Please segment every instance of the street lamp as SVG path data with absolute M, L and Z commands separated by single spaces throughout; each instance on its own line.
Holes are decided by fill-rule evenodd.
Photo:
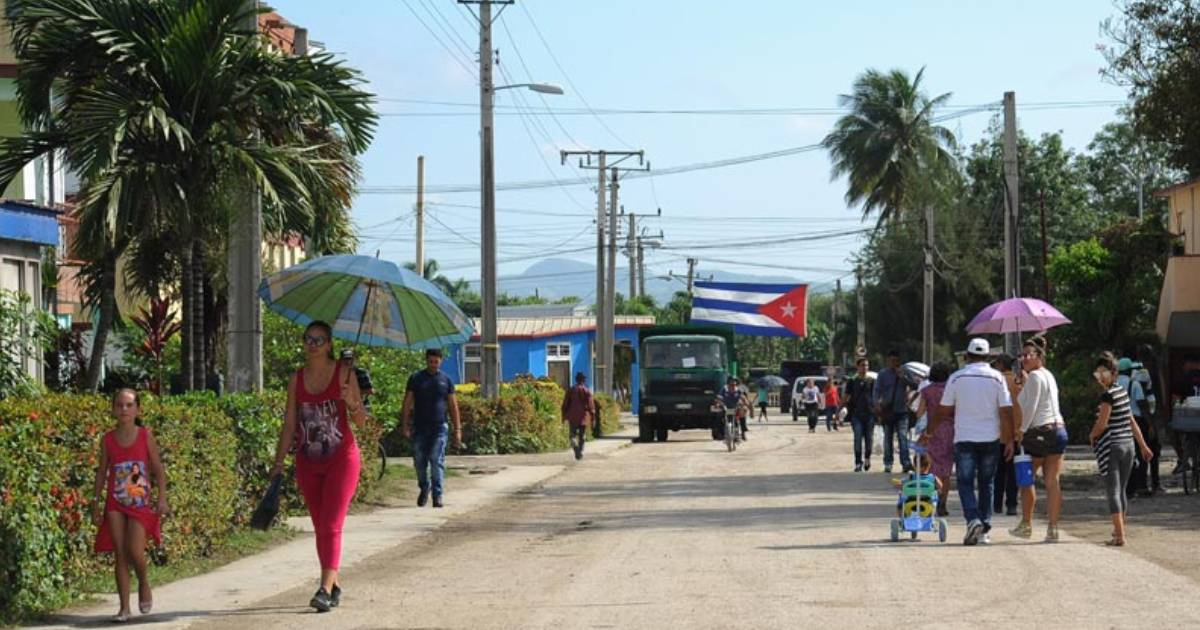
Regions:
M 559 95 L 564 93 L 562 88 L 554 84 L 528 83 L 492 86 L 492 56 L 490 32 L 491 19 L 490 2 L 484 1 L 480 6 L 481 37 L 480 46 L 481 156 L 481 309 L 480 362 L 483 397 L 493 399 L 499 396 L 499 352 L 497 310 L 497 282 L 493 122 L 494 94 L 498 90 L 524 88 L 537 93 Z

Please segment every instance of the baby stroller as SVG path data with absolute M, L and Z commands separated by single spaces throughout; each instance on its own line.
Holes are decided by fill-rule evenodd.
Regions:
M 915 471 L 910 473 L 899 482 L 897 504 L 901 517 L 890 520 L 890 541 L 895 542 L 899 541 L 902 532 L 910 533 L 913 540 L 917 539 L 920 532 L 937 532 L 939 542 L 945 542 L 948 535 L 948 525 L 945 519 L 935 517 L 939 500 L 936 484 L 932 475 Z M 910 446 L 918 456 L 923 455 L 927 450 L 918 443 Z

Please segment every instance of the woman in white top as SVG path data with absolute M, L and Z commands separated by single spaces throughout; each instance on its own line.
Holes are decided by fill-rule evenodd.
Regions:
M 815 432 L 821 394 L 821 390 L 817 388 L 814 379 L 810 378 L 806 380 L 806 385 L 802 391 L 802 398 L 810 433 Z
M 1026 453 L 1032 456 L 1034 474 L 1042 468 L 1048 503 L 1048 524 L 1045 542 L 1058 542 L 1058 524 L 1061 512 L 1062 496 L 1059 480 L 1063 457 L 1069 439 L 1059 405 L 1059 392 L 1055 377 L 1045 366 L 1045 340 L 1039 337 L 1025 342 L 1021 356 L 1022 366 L 1026 372 L 1025 383 L 1017 397 L 1022 419 L 1016 437 Z M 1036 499 L 1035 485 L 1020 489 L 1022 520 L 1010 533 L 1018 537 L 1029 538 L 1033 535 L 1031 521 Z

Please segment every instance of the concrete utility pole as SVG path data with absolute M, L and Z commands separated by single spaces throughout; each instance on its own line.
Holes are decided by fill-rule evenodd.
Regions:
M 257 186 L 250 184 L 248 191 L 249 200 L 242 212 L 235 212 L 231 220 L 227 256 L 228 291 L 227 372 L 225 387 L 229 392 L 250 392 L 261 391 L 263 386 L 262 359 L 262 328 L 261 307 L 257 293 L 262 274 L 262 235 L 261 194 Z M 247 15 L 246 29 L 258 35 L 258 1 L 247 0 L 252 11 Z M 293 54 L 304 55 L 308 51 L 296 48 Z M 197 377 L 204 384 L 207 375 L 202 374 Z
M 480 85 L 481 125 L 481 288 L 482 324 L 480 349 L 482 392 L 485 398 L 493 399 L 499 396 L 499 353 L 497 311 L 496 233 L 495 216 L 494 145 L 493 111 L 494 107 L 492 29 L 492 4 L 512 4 L 496 0 L 478 0 Z
M 417 187 L 415 212 L 416 236 L 415 266 L 417 274 L 424 278 L 425 274 L 424 241 L 424 155 L 417 157 Z
M 629 273 L 629 288 L 628 297 L 631 300 L 637 297 L 637 271 L 636 232 L 636 215 L 631 212 L 628 215 L 628 230 L 626 244 Z
M 636 258 L 638 285 L 638 292 L 639 296 L 646 296 L 645 279 L 644 252 L 644 246 L 643 239 L 639 236 L 636 242 L 637 253 Z
M 598 173 L 596 296 L 596 344 L 593 383 L 597 392 L 611 392 L 613 385 L 612 367 L 615 353 L 614 349 L 615 337 L 613 313 L 615 309 L 615 266 L 617 221 L 616 212 L 620 170 L 649 170 L 648 164 L 641 168 L 632 169 L 617 166 L 628 158 L 637 157 L 639 165 L 645 164 L 643 151 L 586 151 L 561 151 L 560 155 L 563 165 L 569 156 L 580 156 L 579 168 L 584 169 L 595 169 Z M 611 175 L 614 194 L 611 203 L 607 204 L 607 217 L 605 200 L 606 180 Z M 591 159 L 593 155 L 598 156 L 598 165 L 593 165 Z M 609 250 L 607 258 L 604 253 L 606 246 Z
M 1043 286 L 1043 298 L 1048 301 L 1052 301 L 1052 297 L 1048 277 L 1048 249 L 1046 219 L 1044 197 L 1044 191 L 1039 191 L 1039 206 L 1042 252 L 1041 267 Z
M 861 264 L 856 267 L 856 289 L 857 311 L 857 327 L 856 348 L 866 349 L 865 334 L 865 306 L 863 290 L 863 272 Z
M 934 245 L 934 215 L 932 205 L 926 204 L 924 211 L 925 234 L 924 243 L 924 250 L 923 329 L 922 360 L 927 366 L 931 364 L 933 352 L 934 306 L 934 263 L 933 259 Z
M 837 280 L 836 289 L 834 300 L 831 306 L 831 321 L 830 334 L 828 342 L 828 350 L 827 365 L 831 367 L 836 365 L 835 339 L 838 326 L 839 303 L 840 297 L 840 280 Z
M 1005 205 L 1004 220 L 1005 256 L 1005 299 L 1020 296 L 1019 225 L 1019 188 L 1017 142 L 1017 126 L 1015 108 L 1015 92 L 1004 92 L 1003 103 L 1004 124 L 1003 133 L 1003 167 L 1005 179 Z M 1018 349 L 1019 339 L 1017 333 L 1007 333 L 1005 337 L 1005 352 L 1014 356 Z
M 843 302 L 841 279 L 839 278 L 835 280 L 835 291 L 834 310 L 835 312 L 833 334 L 830 338 L 836 338 L 838 332 L 840 328 L 840 318 L 842 314 Z M 846 353 L 843 351 L 840 364 L 845 365 L 847 361 Z
M 688 258 L 687 261 L 688 266 L 687 279 L 687 292 L 690 299 L 694 294 L 693 290 L 694 284 L 695 270 L 698 260 L 694 258 Z

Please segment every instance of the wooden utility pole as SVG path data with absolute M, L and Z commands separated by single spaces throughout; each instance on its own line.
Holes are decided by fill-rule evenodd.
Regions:
M 415 213 L 416 235 L 415 267 L 418 275 L 425 278 L 424 237 L 424 155 L 417 157 L 417 187 Z
M 922 348 L 922 361 L 927 365 L 931 365 L 933 350 L 934 306 L 934 215 L 932 205 L 927 203 L 924 210 L 925 233 L 924 238 L 924 256 L 923 271 L 924 277 L 923 300 L 923 325 Z
M 1017 125 L 1015 109 L 1015 92 L 1004 92 L 1003 103 L 1004 126 L 1003 131 L 1003 168 L 1005 180 L 1004 230 L 1005 248 L 1005 299 L 1016 297 L 1020 295 L 1019 226 L 1019 185 L 1017 145 Z M 1019 344 L 1018 333 L 1005 334 L 1005 353 L 1015 356 Z

